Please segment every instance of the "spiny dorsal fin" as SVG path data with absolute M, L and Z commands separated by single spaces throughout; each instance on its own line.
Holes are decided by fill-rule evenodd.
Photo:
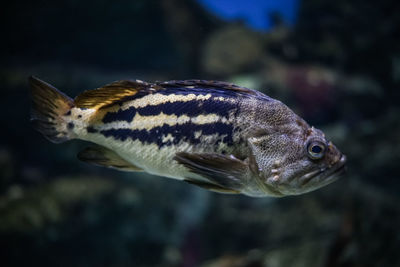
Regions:
M 96 89 L 85 91 L 74 99 L 76 107 L 81 108 L 88 108 L 99 109 L 103 107 L 108 106 L 122 100 L 126 97 L 133 96 L 142 90 L 156 91 L 158 90 L 181 87 L 182 88 L 199 88 L 203 89 L 226 90 L 234 92 L 239 94 L 246 95 L 261 96 L 265 97 L 266 96 L 257 91 L 235 85 L 231 83 L 218 81 L 196 80 L 175 80 L 164 82 L 147 83 L 142 81 L 120 80 L 122 81 L 117 81 Z
M 190 80 L 174 80 L 163 82 L 156 82 L 156 84 L 160 86 L 165 88 L 174 87 L 190 87 L 206 89 L 215 89 L 228 90 L 243 94 L 258 95 L 260 95 L 260 92 L 247 88 L 236 85 L 232 83 L 220 81 L 205 80 L 201 80 L 194 79 Z
M 96 146 L 94 147 L 87 147 L 82 151 L 78 153 L 78 159 L 85 162 L 96 165 L 117 169 L 123 171 L 144 171 L 139 168 L 128 162 L 113 151 L 101 146 Z
M 88 108 L 99 109 L 105 106 L 107 106 L 121 100 L 126 97 L 134 95 L 141 90 L 149 88 L 149 84 L 140 81 L 120 80 L 122 81 L 117 81 L 104 86 L 93 90 L 89 90 L 84 92 L 75 98 L 74 102 L 76 107 L 83 108 Z

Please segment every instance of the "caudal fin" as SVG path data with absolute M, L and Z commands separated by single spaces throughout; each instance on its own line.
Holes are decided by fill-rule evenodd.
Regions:
M 67 118 L 71 110 L 74 106 L 74 101 L 70 98 L 49 84 L 35 77 L 29 77 L 29 82 L 31 89 L 32 106 L 31 115 L 31 120 L 35 129 L 42 133 L 46 138 L 55 143 L 60 143 L 65 141 L 71 139 L 71 134 L 68 128 L 68 123 Z

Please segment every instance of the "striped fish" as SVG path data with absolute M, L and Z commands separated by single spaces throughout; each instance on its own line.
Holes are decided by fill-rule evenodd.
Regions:
M 241 193 L 253 197 L 295 195 L 311 191 L 330 183 L 343 173 L 346 158 L 324 135 L 320 130 L 311 127 L 284 104 L 257 91 L 222 82 L 196 80 L 174 81 L 149 83 L 137 80 L 116 81 L 100 88 L 83 92 L 73 100 L 49 84 L 34 77 L 29 77 L 33 106 L 31 115 L 34 127 L 52 142 L 58 143 L 73 139 L 85 140 L 97 144 L 81 151 L 77 156 L 81 161 L 126 171 L 142 171 L 161 176 L 178 179 L 214 191 L 226 193 Z

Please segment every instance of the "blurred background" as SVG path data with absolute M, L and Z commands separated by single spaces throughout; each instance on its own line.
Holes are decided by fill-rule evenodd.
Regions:
M 398 0 L 367 1 L 363 0 L 245 0 L 137 0 L 39 1 L 15 0 L 2 4 L 0 20 L 3 30 L 0 53 L 0 126 L 0 266 L 109 266 L 232 267 L 325 266 L 361 267 L 368 266 L 400 266 L 400 173 L 400 41 L 400 5 Z M 34 75 L 52 84 L 72 97 L 85 90 L 95 88 L 118 79 L 139 79 L 147 81 L 196 78 L 228 81 L 261 91 L 284 102 L 311 124 L 323 130 L 348 158 L 348 174 L 335 183 L 309 194 L 279 199 L 225 195 L 209 192 L 178 181 L 142 174 L 125 173 L 88 165 L 77 160 L 76 155 L 86 144 L 77 140 L 57 145 L 49 142 L 29 125 L 28 75 Z

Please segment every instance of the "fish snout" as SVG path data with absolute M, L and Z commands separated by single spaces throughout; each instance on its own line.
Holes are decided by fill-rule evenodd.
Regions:
M 347 170 L 346 166 L 347 158 L 344 154 L 340 154 L 339 158 L 338 158 L 332 167 L 332 170 L 330 176 L 334 175 L 335 176 L 339 176 L 343 175 L 346 171 Z

